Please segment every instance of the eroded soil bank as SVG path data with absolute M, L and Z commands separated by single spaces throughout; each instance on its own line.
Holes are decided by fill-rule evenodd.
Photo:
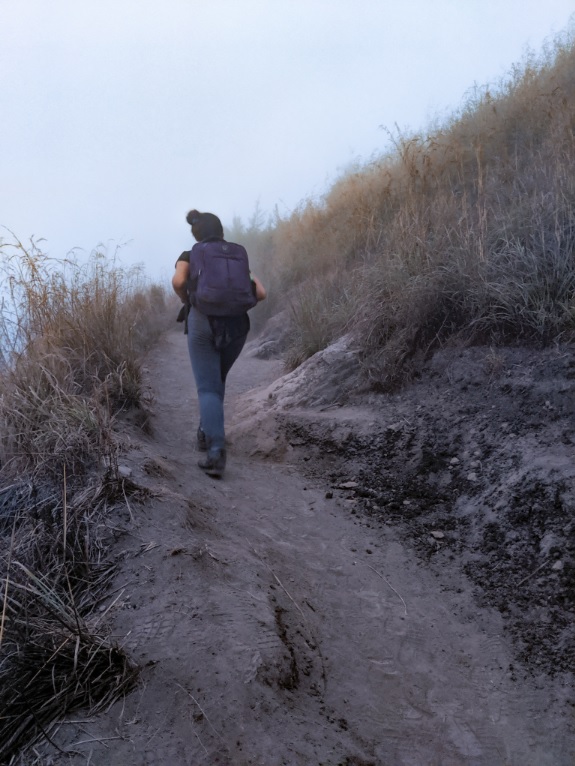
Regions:
M 149 382 L 156 398 L 149 436 L 124 423 L 122 465 L 128 479 L 130 509 L 113 522 L 120 568 L 109 618 L 111 630 L 143 667 L 141 683 L 133 694 L 98 719 L 63 722 L 53 739 L 65 753 L 46 748 L 45 763 L 102 766 L 187 766 L 221 764 L 228 766 L 461 766 L 572 766 L 575 756 L 572 676 L 573 522 L 573 354 L 556 350 L 532 360 L 477 350 L 436 357 L 424 381 L 397 395 L 376 397 L 359 390 L 354 352 L 343 342 L 283 379 L 280 362 L 257 359 L 259 344 L 252 344 L 231 374 L 229 389 L 229 468 L 223 481 L 208 480 L 195 466 L 193 385 L 183 335 L 169 333 L 149 361 Z

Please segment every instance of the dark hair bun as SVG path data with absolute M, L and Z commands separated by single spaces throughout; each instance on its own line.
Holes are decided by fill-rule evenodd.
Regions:
M 224 233 L 220 219 L 212 213 L 202 213 L 194 209 L 188 212 L 186 219 L 189 225 L 192 226 L 192 233 L 198 242 L 210 237 L 223 238 Z
M 186 220 L 187 222 L 190 226 L 198 222 L 200 218 L 201 214 L 200 212 L 194 209 L 188 212 L 186 216 Z

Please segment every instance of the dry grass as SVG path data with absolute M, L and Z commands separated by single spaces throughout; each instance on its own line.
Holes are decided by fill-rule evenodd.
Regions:
M 101 254 L 94 253 L 86 265 L 69 260 L 55 262 L 32 245 L 28 248 L 17 242 L 0 247 L 0 270 L 9 289 L 3 296 L 2 322 L 0 326 L 0 347 L 5 365 L 0 381 L 0 455 L 3 464 L 13 463 L 16 469 L 60 473 L 63 461 L 70 475 L 76 475 L 96 456 L 107 456 L 111 448 L 109 436 L 111 417 L 121 409 L 141 406 L 141 358 L 163 327 L 166 297 L 160 288 L 147 286 L 139 270 L 125 270 Z
M 104 613 L 97 620 L 90 616 L 105 597 L 114 569 L 106 560 L 105 518 L 114 499 L 110 494 L 113 485 L 86 488 L 67 503 L 64 491 L 61 497 L 28 484 L 16 484 L 1 491 L 4 553 L 0 559 L 0 571 L 3 585 L 0 639 L 0 762 L 6 763 L 42 736 L 46 736 L 57 719 L 80 707 L 95 712 L 107 707 L 132 686 L 137 678 L 137 669 L 119 647 L 109 642 L 102 624 Z
M 126 408 L 142 407 L 141 360 L 167 322 L 164 290 L 146 285 L 139 270 L 122 270 L 114 260 L 95 253 L 87 264 L 49 259 L 32 243 L 27 249 L 18 241 L 0 246 L 0 265 L 4 286 L 0 343 L 3 363 L 0 374 L 0 579 L 1 591 L 0 658 L 0 763 L 26 762 L 29 746 L 41 736 L 48 736 L 54 721 L 80 706 L 93 712 L 109 705 L 135 683 L 137 671 L 123 651 L 108 640 L 102 613 L 95 611 L 107 595 L 114 568 L 106 558 L 110 540 L 106 521 L 115 506 L 124 503 L 127 489 L 117 472 L 117 450 L 113 430 L 115 414 Z
M 319 203 L 306 203 L 287 220 L 276 222 L 269 251 L 272 286 L 285 296 L 297 285 L 303 304 L 296 312 L 292 359 L 300 360 L 339 333 L 350 329 L 357 337 L 367 375 L 377 387 L 388 388 L 412 376 L 436 346 L 456 342 L 484 342 L 494 345 L 516 341 L 546 343 L 574 338 L 575 324 L 575 47 L 572 34 L 563 36 L 541 54 L 514 68 L 507 80 L 492 88 L 475 89 L 459 113 L 426 135 L 396 136 L 392 152 L 341 178 Z M 319 337 L 316 326 L 328 318 L 329 330 Z M 333 291 L 334 282 L 346 287 L 342 292 Z
M 285 357 L 285 361 L 287 369 L 293 369 L 315 353 L 323 349 L 343 334 L 350 315 L 353 315 L 353 291 L 349 289 L 341 272 L 337 270 L 320 278 L 316 277 L 305 282 L 293 289 L 287 297 L 292 319 L 291 325 L 292 334 L 288 350 Z

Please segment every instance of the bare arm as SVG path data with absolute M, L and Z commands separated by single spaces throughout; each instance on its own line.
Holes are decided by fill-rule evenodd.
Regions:
M 266 297 L 267 293 L 265 288 L 258 278 L 252 274 L 251 278 L 255 285 L 255 294 L 258 301 L 263 301 Z
M 184 304 L 188 299 L 188 294 L 187 287 L 189 272 L 189 264 L 185 261 L 178 261 L 176 264 L 176 270 L 172 280 L 172 286 L 175 292 Z

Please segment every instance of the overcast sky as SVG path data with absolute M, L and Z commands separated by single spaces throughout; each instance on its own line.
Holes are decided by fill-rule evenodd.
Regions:
M 175 258 L 192 244 L 184 213 L 192 207 L 213 212 L 229 223 L 236 214 L 247 221 L 258 202 L 264 211 L 286 215 L 306 198 L 318 198 L 353 161 L 365 161 L 387 149 L 388 130 L 423 131 L 433 117 L 450 115 L 461 106 L 465 93 L 474 86 L 496 82 L 522 60 L 528 47 L 539 53 L 543 44 L 568 28 L 574 8 L 572 0 L 187 0 L 0 0 L 1 150 L 0 224 L 25 241 L 31 236 L 46 238 L 43 248 L 54 256 L 63 256 L 75 246 L 89 252 L 100 243 L 123 246 L 120 259 L 127 264 L 142 262 L 152 277 L 171 274 Z M 11 239 L 6 229 L 0 229 L 0 238 Z

